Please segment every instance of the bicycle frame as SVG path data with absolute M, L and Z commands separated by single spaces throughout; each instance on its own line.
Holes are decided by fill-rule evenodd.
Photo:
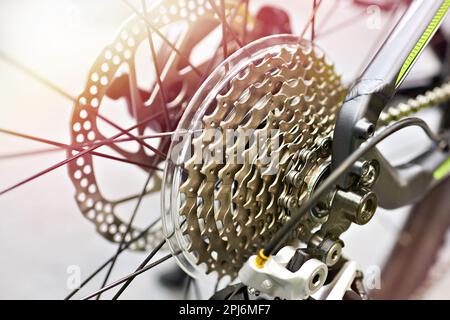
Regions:
M 431 1 L 427 0 L 415 0 L 402 17 L 369 65 L 350 90 L 340 111 L 337 121 L 333 141 L 332 168 L 336 168 L 341 163 L 366 140 L 372 136 L 381 113 L 398 89 L 416 61 L 439 27 L 450 7 L 450 0 Z M 380 164 L 380 174 L 375 188 L 377 193 L 380 206 L 389 209 L 397 208 L 411 203 L 418 199 L 439 180 L 446 176 L 450 171 L 450 152 L 443 150 L 438 145 L 434 147 L 405 165 L 393 167 L 375 148 L 369 157 Z M 348 172 L 338 182 L 339 188 L 348 189 L 352 183 L 352 175 Z

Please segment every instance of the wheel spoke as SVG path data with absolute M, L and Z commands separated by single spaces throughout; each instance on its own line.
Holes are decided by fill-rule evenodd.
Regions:
M 144 196 L 147 192 L 147 188 L 155 172 L 151 171 L 148 176 L 145 182 L 142 190 L 140 194 L 136 205 L 133 211 L 127 226 L 125 233 L 122 234 L 122 237 L 113 260 L 110 265 L 102 284 L 101 287 L 105 286 L 114 267 L 118 257 L 125 243 L 126 236 L 128 235 L 131 229 L 133 223 L 136 217 Z M 95 298 L 100 300 L 101 293 Z
M 361 19 L 365 17 L 366 11 L 364 10 L 360 12 L 351 17 L 324 31 L 316 35 L 316 38 L 321 38 L 321 39 L 350 26 L 360 21 L 361 21 Z
M 181 251 L 177 251 L 174 255 L 170 254 L 167 255 L 150 264 L 143 268 L 128 275 L 93 293 L 83 298 L 82 300 L 87 300 L 92 298 L 98 295 L 99 294 L 112 289 L 121 284 L 130 280 L 147 271 L 168 260 L 174 256 L 175 255 L 177 255 L 181 253 Z
M 137 159 L 144 159 L 145 162 L 146 157 L 145 152 L 141 149 L 140 149 L 135 153 L 131 153 L 126 150 L 122 148 L 117 144 L 116 145 L 115 141 L 111 143 L 107 143 L 103 146 L 107 147 L 112 150 L 112 151 L 117 153 L 126 159 L 137 161 L 141 161 Z M 92 144 L 90 146 L 98 144 L 98 141 L 106 141 L 107 137 L 103 136 L 100 132 L 97 136 L 99 140 Z M 128 137 L 129 141 L 134 141 L 134 139 Z
M 154 139 L 168 137 L 178 134 L 182 135 L 183 134 L 188 134 L 200 132 L 203 130 L 199 129 L 196 129 L 198 130 L 192 130 L 186 131 L 188 130 L 180 131 L 171 131 L 154 134 L 141 136 L 136 136 L 140 139 L 145 140 L 150 139 Z M 122 138 L 120 139 L 116 139 L 112 141 L 110 141 L 106 139 L 102 140 L 97 140 L 94 142 L 89 142 L 81 143 L 80 146 L 87 147 L 95 145 L 100 143 L 104 143 L 104 145 L 108 145 L 115 144 L 132 141 L 134 139 L 128 138 Z
M 157 55 L 154 43 L 153 36 L 152 32 L 146 23 L 146 28 L 151 55 L 156 76 L 156 81 L 159 89 L 159 93 L 163 104 L 164 118 L 167 130 L 172 130 L 173 126 L 170 123 L 169 114 L 167 104 L 167 97 L 162 83 L 161 76 L 161 71 L 157 59 Z M 142 0 L 142 6 L 145 17 L 149 20 L 147 11 L 146 0 Z
M 208 0 L 212 8 L 218 16 L 221 21 L 222 24 L 232 37 L 233 39 L 239 47 L 240 48 L 244 47 L 243 46 L 243 45 L 239 38 L 234 31 L 227 21 L 226 16 L 222 16 L 221 10 L 220 9 L 213 0 Z M 249 54 L 247 50 L 244 51 L 248 54 Z
M 179 55 L 179 57 L 183 59 L 194 71 L 199 77 L 202 77 L 202 73 L 193 65 L 191 63 L 189 57 L 187 57 L 173 44 L 165 37 L 165 35 L 160 32 L 157 28 L 153 26 L 149 19 L 127 0 L 120 0 L 136 13 L 135 14 L 141 18 L 149 28 L 159 36 L 173 51 Z
M 128 63 L 129 69 L 128 83 L 130 94 L 131 111 L 134 118 L 138 119 L 139 115 L 139 111 L 142 107 L 143 109 L 144 104 L 142 100 L 141 94 L 138 88 L 136 76 L 135 61 L 131 59 Z
M 116 206 L 120 204 L 134 200 L 139 198 L 141 194 L 137 194 L 122 198 L 111 202 L 112 205 Z M 151 192 L 151 190 L 147 190 L 144 196 L 150 194 Z
M 132 164 L 146 169 L 159 171 L 163 172 L 163 169 L 159 168 L 156 166 L 136 161 L 122 158 L 114 156 L 93 151 L 93 152 L 89 153 L 95 156 L 101 157 L 112 160 L 129 164 Z
M 77 154 L 70 157 L 44 170 L 37 173 L 32 176 L 17 183 L 12 186 L 0 191 L 0 196 L 5 194 L 13 190 L 34 180 L 50 172 L 55 170 L 60 167 L 65 165 L 85 155 L 86 154 L 91 152 L 107 143 L 112 141 L 121 136 L 125 133 L 119 133 L 104 141 L 106 142 L 100 143 L 82 151 Z M 162 112 L 157 112 L 136 124 L 125 131 L 126 132 L 132 131 L 141 125 L 144 124 L 161 115 Z
M 315 34 L 316 16 L 317 4 L 317 0 L 313 0 L 313 7 L 312 9 L 314 13 L 313 16 L 311 23 L 311 42 L 314 43 L 315 38 Z
M 32 156 L 45 154 L 58 152 L 65 151 L 60 148 L 49 148 L 45 149 L 35 150 L 20 152 L 12 153 L 0 155 L 0 160 L 7 160 L 16 158 L 20 158 Z
M 219 13 L 218 13 L 221 17 L 222 33 L 222 40 L 223 54 L 224 60 L 228 57 L 227 38 L 226 31 L 227 33 L 226 27 L 226 23 L 225 25 L 226 20 L 225 9 L 225 5 L 224 0 L 220 0 L 221 12 Z M 213 2 L 213 1 L 214 0 L 210 1 Z
M 220 279 L 217 279 L 213 290 L 213 295 L 217 292 L 219 287 Z
M 61 88 L 33 70 L 15 60 L 0 50 L 0 58 L 6 61 L 10 64 L 27 74 L 39 82 L 76 104 L 77 103 L 77 99 Z M 103 121 L 114 127 L 134 140 L 135 140 L 140 144 L 148 148 L 156 153 L 162 153 L 150 145 L 142 141 L 137 138 L 130 132 L 125 130 L 107 118 L 100 114 L 96 115 Z
M 326 26 L 329 21 L 331 21 L 331 17 L 336 13 L 339 6 L 341 5 L 342 1 L 343 0 L 336 0 L 333 4 L 329 9 L 321 20 L 320 24 L 317 26 L 317 30 L 321 30 Z
M 301 34 L 300 35 L 299 39 L 302 40 L 306 33 L 306 32 L 312 23 L 319 9 L 321 4 L 322 4 L 322 0 L 319 0 L 314 7 L 310 16 L 308 19 L 306 24 L 303 29 Z
M 157 247 L 152 250 L 152 251 L 147 257 L 139 266 L 135 271 L 136 272 L 145 268 L 145 267 L 155 255 L 159 252 L 166 242 L 166 240 L 164 240 L 159 243 Z M 133 281 L 134 277 L 130 277 L 130 278 L 126 280 L 126 281 L 116 294 L 114 295 L 112 299 L 115 300 L 119 298 L 119 297 L 130 284 Z
M 220 52 L 220 47 L 216 49 L 214 54 L 212 58 L 208 63 L 206 70 L 202 79 L 201 83 L 203 83 L 210 74 L 214 66 L 214 63 Z M 231 17 L 231 23 L 233 23 L 236 17 L 239 10 L 240 5 L 241 4 L 237 5 Z
M 97 116 L 113 127 L 120 131 L 122 133 L 128 136 L 133 140 L 139 143 L 140 145 L 145 147 L 157 154 L 161 157 L 165 159 L 166 158 L 166 154 L 160 151 L 154 147 L 150 145 L 144 141 L 138 138 L 132 134 L 121 127 L 115 124 L 106 118 L 105 118 L 99 114 Z
M 2 129 L 0 127 L 0 132 L 3 133 L 22 138 L 47 144 L 52 145 L 61 149 L 64 150 L 82 151 L 85 150 L 81 147 L 69 145 L 54 141 L 25 134 L 16 132 L 10 130 Z M 122 158 L 94 151 L 91 151 L 90 154 L 100 157 L 106 158 L 108 159 L 135 165 L 145 168 L 157 170 L 161 170 L 160 168 L 147 164 L 136 161 L 131 160 Z M 53 148 L 52 151 L 56 151 Z
M 58 86 L 47 79 L 43 77 L 35 71 L 28 67 L 20 63 L 2 51 L 0 51 L 0 58 L 16 68 L 27 74 L 33 78 L 47 87 L 58 93 L 62 96 L 73 102 L 76 102 L 76 99 L 70 94 Z
M 64 300 L 68 300 L 72 297 L 88 283 L 99 273 L 107 266 L 112 262 L 115 256 L 116 255 L 114 255 L 106 261 L 86 278 L 80 285 L 77 289 L 73 290 L 69 295 L 64 298 Z M 128 241 L 125 245 L 121 250 L 120 253 L 121 253 L 130 247 L 130 245 L 134 243 L 146 235 L 160 220 L 160 218 L 158 218 L 146 228 L 142 231 L 134 238 Z
M 152 266 L 158 262 L 153 263 L 146 267 L 147 263 L 149 263 L 151 259 L 155 256 L 164 245 L 166 243 L 167 239 L 171 238 L 175 233 L 175 231 L 174 231 L 169 235 L 168 235 L 166 239 L 160 242 L 152 251 L 129 278 L 122 282 L 126 282 L 124 284 L 113 297 L 113 300 L 116 300 L 124 291 L 130 284 L 133 280 L 135 277 L 135 275 L 133 277 L 133 274 L 140 274 L 139 272 L 143 272 L 141 271 L 147 269 L 154 267 Z M 159 260 L 165 259 L 166 257 L 166 260 L 172 256 L 170 253 L 169 255 Z M 183 226 L 186 220 L 184 220 L 180 225 L 180 227 Z M 173 255 L 178 255 L 182 251 L 178 251 Z

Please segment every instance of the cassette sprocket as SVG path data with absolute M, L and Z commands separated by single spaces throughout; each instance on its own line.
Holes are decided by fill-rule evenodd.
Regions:
M 171 150 L 177 150 L 178 158 L 168 163 L 164 177 L 165 188 L 163 196 L 164 210 L 164 225 L 172 251 L 183 251 L 177 258 L 181 266 L 193 274 L 217 272 L 219 277 L 228 276 L 235 277 L 241 266 L 256 249 L 263 246 L 287 219 L 293 206 L 299 206 L 308 196 L 311 190 L 311 177 L 316 177 L 328 157 L 329 137 L 333 130 L 336 116 L 345 95 L 345 89 L 334 69 L 320 49 L 293 36 L 272 36 L 252 43 L 226 60 L 206 82 L 191 102 L 178 128 L 180 135 L 172 143 Z M 288 174 L 291 170 L 297 172 L 296 183 L 288 183 Z M 229 142 L 225 137 L 228 130 L 241 132 Z M 317 222 L 305 221 L 311 228 Z M 254 140 L 248 137 L 251 130 Z M 219 138 L 212 133 L 219 133 Z

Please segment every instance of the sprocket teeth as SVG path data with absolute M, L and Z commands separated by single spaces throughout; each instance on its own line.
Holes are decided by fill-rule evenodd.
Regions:
M 325 55 L 304 45 L 284 46 L 275 54 L 267 54 L 256 62 L 251 62 L 231 80 L 226 91 L 216 96 L 216 109 L 201 119 L 205 129 L 220 127 L 223 133 L 226 129 L 255 130 L 256 140 L 238 137 L 232 145 L 220 149 L 220 143 L 203 133 L 191 143 L 203 151 L 186 162 L 187 179 L 180 189 L 186 196 L 186 203 L 181 206 L 181 214 L 188 219 L 188 227 L 186 233 L 192 240 L 188 248 L 197 258 L 197 263 L 206 265 L 206 272 L 216 271 L 220 277 L 236 275 L 242 264 L 256 249 L 264 244 L 282 224 L 289 212 L 277 202 L 283 195 L 292 194 L 305 200 L 306 187 L 304 182 L 297 188 L 288 186 L 284 176 L 292 165 L 302 166 L 298 153 L 302 150 L 314 150 L 316 138 L 332 131 L 335 115 L 342 101 L 345 90 L 340 83 L 340 77 L 335 74 L 333 66 L 327 63 Z M 236 157 L 228 157 L 223 165 L 212 161 L 202 165 L 201 170 L 194 170 L 193 160 L 199 160 L 205 151 L 218 150 L 232 154 L 238 150 L 239 142 L 245 146 L 242 156 L 244 163 L 235 164 Z M 276 130 L 275 136 L 266 137 L 261 153 L 256 153 L 257 143 L 264 130 Z M 311 163 L 303 164 L 305 176 L 324 160 L 312 157 Z M 194 219 L 203 219 L 204 226 L 194 223 Z M 264 161 L 268 155 L 270 160 Z

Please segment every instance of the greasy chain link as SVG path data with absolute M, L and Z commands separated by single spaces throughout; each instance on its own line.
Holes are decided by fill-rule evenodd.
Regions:
M 140 47 L 148 41 L 147 25 L 140 16 L 134 15 L 123 26 L 113 42 L 103 49 L 91 70 L 84 90 L 79 96 L 73 112 L 71 122 L 72 140 L 74 144 L 90 143 L 106 139 L 97 126 L 97 117 L 99 110 L 105 108 L 102 102 L 112 83 L 119 76 L 120 66 L 127 65 L 129 69 L 129 83 L 131 102 L 136 123 L 154 113 L 156 104 L 162 105 L 161 96 L 155 93 L 145 102 L 137 85 L 137 72 L 142 70 L 136 70 L 135 57 Z M 76 189 L 76 201 L 83 215 L 95 224 L 97 232 L 110 241 L 119 242 L 127 231 L 127 224 L 116 213 L 116 202 L 108 199 L 101 193 L 95 173 L 92 155 L 87 154 L 68 165 L 70 177 Z M 183 39 L 177 43 L 178 49 L 188 57 L 195 44 L 197 44 L 220 24 L 220 19 L 207 0 L 169 0 L 161 2 L 149 9 L 147 16 L 153 27 L 161 30 L 175 23 L 185 23 L 186 33 Z M 162 79 L 165 89 L 180 82 L 183 84 L 182 97 L 178 97 L 169 103 L 170 121 L 176 121 L 178 116 L 173 111 L 180 113 L 198 88 L 201 79 L 191 67 L 179 70 L 178 65 L 185 63 L 182 57 L 169 49 L 167 45 L 162 45 L 158 52 L 159 62 L 164 64 Z M 130 152 L 114 144 L 108 146 L 128 160 L 157 165 L 161 160 L 157 154 L 149 154 L 141 146 L 137 152 Z M 160 229 L 154 228 L 146 236 L 131 244 L 130 248 L 136 250 L 150 250 L 164 238 Z M 243 21 L 240 2 L 233 0 L 225 0 L 226 17 L 234 17 L 233 21 Z M 154 172 L 151 187 L 146 194 L 161 192 L 161 178 Z M 139 234 L 140 230 L 132 225 L 124 240 L 128 241 Z M 207 69 L 209 61 L 196 67 L 203 73 Z M 167 146 L 171 139 L 161 140 L 158 149 L 163 150 L 165 142 Z M 149 126 L 154 126 L 157 121 L 153 121 Z M 164 129 L 170 132 L 170 127 Z M 158 131 L 157 127 L 151 127 Z M 159 37 L 154 35 L 155 40 Z
M 251 142 L 246 134 L 238 135 L 231 147 L 222 139 L 215 141 L 205 131 L 192 141 L 192 147 L 201 149 L 183 165 L 187 176 L 180 189 L 184 197 L 179 213 L 187 218 L 184 233 L 190 239 L 188 250 L 194 254 L 199 265 L 205 264 L 207 273 L 217 271 L 219 278 L 228 275 L 234 278 L 245 260 L 260 247 L 264 245 L 289 217 L 288 206 L 299 206 L 310 190 L 307 181 L 327 159 L 319 150 L 322 140 L 332 132 L 337 114 L 346 92 L 333 66 L 327 63 L 323 54 L 317 49 L 303 43 L 291 48 L 283 48 L 276 54 L 268 54 L 259 62 L 249 64 L 231 80 L 228 91 L 216 96 L 216 105 L 211 114 L 205 115 L 202 120 L 204 129 L 237 130 L 254 130 L 255 139 Z M 207 151 L 212 154 L 217 150 L 223 154 L 232 155 L 221 164 L 213 159 L 201 159 Z M 286 173 L 295 168 L 301 175 L 299 184 L 294 186 L 285 180 Z M 244 145 L 243 163 L 239 164 L 236 158 L 238 149 Z M 281 203 L 289 195 L 294 195 L 299 201 L 292 203 Z M 277 133 L 268 137 L 263 135 L 272 129 Z M 257 153 L 258 146 L 263 149 Z
M 399 104 L 388 108 L 388 109 L 381 113 L 380 118 L 378 124 L 379 127 L 383 127 L 388 125 L 395 121 L 401 120 L 403 118 L 411 115 L 429 107 L 441 104 L 450 101 L 450 82 L 447 82 L 423 94 L 417 96 Z

